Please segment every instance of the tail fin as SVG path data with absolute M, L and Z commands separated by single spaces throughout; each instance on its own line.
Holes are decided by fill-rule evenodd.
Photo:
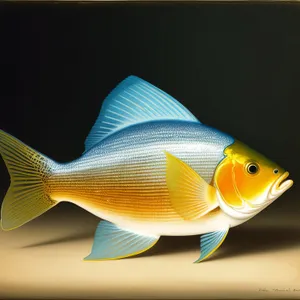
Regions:
M 1 225 L 4 230 L 10 230 L 18 227 L 37 217 L 58 203 L 50 199 L 49 194 L 49 188 L 47 180 L 51 174 L 55 163 L 51 160 L 27 146 L 15 138 L 1 130 L 0 131 L 0 153 L 4 160 L 10 174 L 11 180 L 11 184 L 3 202 L 1 212 Z

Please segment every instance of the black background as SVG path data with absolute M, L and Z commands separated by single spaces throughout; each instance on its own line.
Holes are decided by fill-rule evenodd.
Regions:
M 130 75 L 137 75 L 162 89 L 180 101 L 204 123 L 228 133 L 274 160 L 290 172 L 295 184 L 291 191 L 292 198 L 289 204 L 278 200 L 271 206 L 284 211 L 293 210 L 297 204 L 297 183 L 300 179 L 299 172 L 300 137 L 299 133 L 300 63 L 300 4 L 178 3 L 97 3 L 71 3 L 67 4 L 53 3 L 0 3 L 0 128 L 15 136 L 35 149 L 60 162 L 72 161 L 84 151 L 84 141 L 99 112 L 103 99 L 120 81 Z M 9 184 L 9 177 L 2 161 L 0 167 L 0 197 L 4 197 Z

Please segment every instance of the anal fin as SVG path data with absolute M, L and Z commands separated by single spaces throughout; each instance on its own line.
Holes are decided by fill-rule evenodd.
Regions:
M 137 255 L 149 249 L 156 244 L 160 236 L 152 236 L 139 234 L 126 230 L 120 228 L 116 225 L 107 221 L 101 221 L 98 226 L 96 230 L 94 241 L 92 248 L 91 254 L 84 259 L 88 261 L 93 260 L 108 260 L 119 259 L 131 256 Z
M 200 255 L 199 259 L 194 262 L 198 263 L 209 257 L 211 255 L 218 249 L 225 239 L 228 233 L 229 229 L 228 227 L 222 230 L 208 233 L 201 235 L 200 242 Z

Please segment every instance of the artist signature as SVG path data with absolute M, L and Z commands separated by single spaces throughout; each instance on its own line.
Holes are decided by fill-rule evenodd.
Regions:
M 261 292 L 300 292 L 300 288 L 296 289 L 297 288 L 259 288 L 258 291 Z

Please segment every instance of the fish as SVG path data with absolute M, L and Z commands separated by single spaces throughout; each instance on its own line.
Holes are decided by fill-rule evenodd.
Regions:
M 224 241 L 230 228 L 243 224 L 267 207 L 293 185 L 288 172 L 274 162 L 230 135 L 202 123 L 185 107 L 170 95 L 148 82 L 136 76 L 129 76 L 119 83 L 104 100 L 98 117 L 86 139 L 84 152 L 78 159 L 65 163 L 59 163 L 38 152 L 4 131 L 0 129 L 0 153 L 8 169 L 10 176 L 10 186 L 3 201 L 1 209 L 1 226 L 3 230 L 11 230 L 17 228 L 44 213 L 61 202 L 70 202 L 78 206 L 100 218 L 95 234 L 91 252 L 84 260 L 95 261 L 119 259 L 133 256 L 145 252 L 156 244 L 161 236 L 179 236 L 200 235 L 200 256 L 194 263 L 198 263 L 210 257 Z

